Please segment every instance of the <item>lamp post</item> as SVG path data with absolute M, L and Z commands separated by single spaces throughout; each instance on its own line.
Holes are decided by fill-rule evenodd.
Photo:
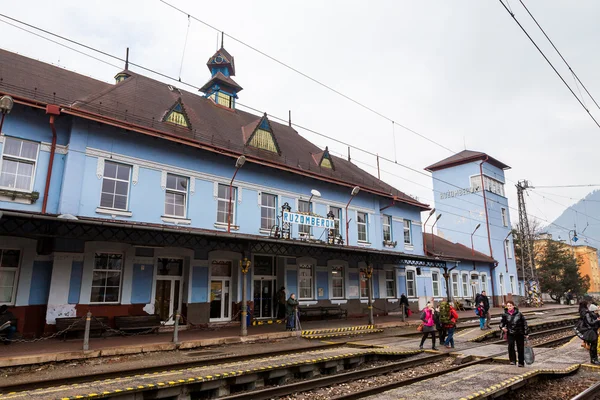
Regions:
M 503 242 L 504 250 L 504 255 L 506 272 L 508 273 L 507 256 L 506 247 L 506 242 L 511 235 L 512 235 L 512 231 L 511 230 L 505 238 Z
M 426 225 L 431 216 L 435 213 L 436 209 L 434 207 L 429 213 L 429 214 L 423 226 L 423 244 L 424 248 L 423 248 L 425 257 L 427 254 L 427 242 L 424 234 L 426 233 Z
M 350 203 L 355 196 L 360 192 L 360 188 L 359 186 L 355 186 L 352 190 L 350 199 L 349 200 L 345 208 L 346 228 L 346 245 L 349 245 L 349 227 L 348 208 Z
M 478 229 L 480 228 L 481 224 L 478 224 L 475 228 L 471 235 L 471 240 L 472 254 L 474 257 L 474 247 L 473 236 Z
M 310 204 L 313 197 L 321 198 L 321 193 L 317 190 L 316 189 L 312 189 L 311 191 L 311 195 L 308 202 L 310 208 Z
M 250 264 L 250 260 L 247 258 L 243 258 L 245 259 L 239 261 L 241 271 L 243 275 L 242 298 L 241 323 L 241 336 L 247 336 L 247 317 L 248 313 L 247 308 L 247 275 L 249 270 Z
M 436 251 L 435 250 L 435 236 L 433 232 L 433 229 L 436 224 L 440 218 L 441 218 L 442 214 L 438 214 L 435 221 L 434 222 L 432 226 L 431 232 L 432 234 L 432 252 Z
M 227 232 L 230 233 L 231 226 L 232 212 L 232 185 L 235 178 L 239 169 L 243 166 L 246 161 L 246 157 L 242 155 L 236 160 L 235 167 L 235 171 L 233 176 L 230 182 L 229 189 L 229 196 L 228 215 L 228 219 Z
M 10 113 L 14 105 L 14 101 L 12 97 L 7 95 L 3 95 L 5 96 L 0 97 L 0 112 L 2 115 L 0 121 L 0 133 L 2 132 L 2 128 L 5 116 L 5 115 Z

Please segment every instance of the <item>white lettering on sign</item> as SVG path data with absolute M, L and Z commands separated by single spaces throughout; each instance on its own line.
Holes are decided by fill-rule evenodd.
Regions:
M 469 188 L 459 189 L 455 190 L 446 192 L 440 194 L 440 199 L 445 199 L 475 193 L 480 191 L 480 187 L 473 187 Z
M 307 215 L 284 211 L 283 214 L 283 222 L 303 225 L 323 228 L 328 229 L 335 229 L 335 223 L 334 219 L 325 218 L 317 216 L 313 216 Z

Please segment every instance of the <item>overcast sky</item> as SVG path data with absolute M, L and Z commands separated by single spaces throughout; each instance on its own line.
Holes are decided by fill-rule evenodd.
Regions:
M 454 151 L 469 149 L 485 152 L 512 167 L 507 173 L 507 187 L 513 224 L 518 218 L 515 182 L 528 178 L 535 185 L 600 184 L 598 153 L 600 146 L 600 130 L 576 101 L 497 0 L 368 1 L 212 1 L 168 0 L 171 4 L 278 59 Z M 191 19 L 183 66 L 181 62 L 189 18 L 157 0 L 55 1 L 30 0 L 25 7 L 22 2 L 3 2 L 1 13 L 76 40 L 109 53 L 124 56 L 126 47 L 130 47 L 131 61 L 178 78 L 199 87 L 211 77 L 205 63 L 216 49 L 218 32 Z M 397 126 L 395 130 L 396 152 L 393 145 L 392 123 L 269 59 L 227 36 L 224 47 L 236 58 L 236 80 L 243 88 L 238 102 L 286 119 L 290 108 L 294 122 L 424 172 L 423 168 L 453 153 Z M 600 39 L 600 1 L 523 0 L 590 91 L 600 102 L 600 59 L 597 50 Z M 120 69 L 100 62 L 0 22 L 3 48 L 109 82 Z M 575 189 L 540 189 L 527 198 L 529 213 L 552 222 L 567 206 L 594 188 Z M 382 179 L 427 203 L 433 204 L 431 177 L 382 161 Z M 578 94 L 573 79 L 517 0 L 509 0 L 514 12 Z M 310 140 L 339 154 L 347 155 L 347 147 L 299 129 Z M 376 159 L 352 149 L 352 160 L 376 175 Z M 599 120 L 600 112 L 588 97 L 583 100 Z M 122 67 L 120 62 L 80 49 Z M 157 77 L 133 67 L 134 71 Z

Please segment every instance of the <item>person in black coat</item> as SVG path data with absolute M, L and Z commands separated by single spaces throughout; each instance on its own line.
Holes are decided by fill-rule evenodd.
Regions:
M 486 294 L 485 290 L 480 293 L 482 294 L 477 294 L 475 302 L 476 305 L 479 305 L 481 301 L 482 302 L 483 302 L 485 312 L 485 316 L 486 320 L 485 327 L 487 329 L 491 329 L 490 324 L 491 315 L 490 314 L 490 306 L 489 299 Z
M 598 342 L 598 336 L 597 331 L 600 326 L 600 321 L 594 310 L 598 308 L 592 304 L 588 306 L 588 304 L 585 300 L 579 303 L 579 310 L 580 318 L 586 331 L 591 331 L 590 335 L 593 340 L 585 340 L 590 346 L 590 362 L 593 364 L 600 364 L 598 360 L 597 350 Z
M 409 303 L 408 299 L 404 293 L 403 292 L 400 298 L 400 306 L 404 305 L 404 312 L 406 317 L 408 317 Z
M 500 327 L 506 336 L 507 334 L 509 358 L 511 365 L 516 365 L 515 343 L 517 347 L 518 361 L 518 367 L 524 367 L 524 343 L 529 334 L 529 329 L 525 318 L 512 301 L 508 301 L 506 304 L 506 308 L 501 320 Z

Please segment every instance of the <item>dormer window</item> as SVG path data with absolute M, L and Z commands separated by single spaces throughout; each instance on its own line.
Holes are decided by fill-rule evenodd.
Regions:
M 335 170 L 334 164 L 331 156 L 329 152 L 328 147 L 326 147 L 324 151 L 320 153 L 313 154 L 313 158 L 315 162 L 315 163 L 319 165 L 319 167 L 328 169 Z
M 279 148 L 266 114 L 257 122 L 252 123 L 242 128 L 247 147 L 248 146 L 253 147 L 279 154 Z
M 191 125 L 180 99 L 165 115 L 162 121 L 168 122 L 187 128 L 191 128 Z

